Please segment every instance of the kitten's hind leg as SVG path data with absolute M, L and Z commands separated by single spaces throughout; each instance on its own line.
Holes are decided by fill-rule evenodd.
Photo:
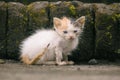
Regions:
M 35 64 L 46 52 L 47 51 L 50 44 L 48 44 L 47 47 L 44 48 L 43 51 L 36 56 L 31 60 L 30 64 Z
M 21 61 L 26 64 L 28 65 L 31 64 L 31 60 L 29 59 L 28 55 L 22 55 L 21 57 Z
M 48 44 L 47 47 L 44 48 L 42 52 L 37 55 L 36 55 L 31 61 L 27 55 L 21 57 L 23 62 L 26 64 L 31 65 L 36 63 L 41 57 L 42 56 L 45 54 L 48 49 L 48 48 L 50 44 Z

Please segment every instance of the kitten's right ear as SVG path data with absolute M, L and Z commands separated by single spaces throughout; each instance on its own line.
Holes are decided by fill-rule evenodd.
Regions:
M 60 19 L 56 17 L 54 17 L 53 20 L 54 28 L 57 29 L 61 26 L 61 19 Z

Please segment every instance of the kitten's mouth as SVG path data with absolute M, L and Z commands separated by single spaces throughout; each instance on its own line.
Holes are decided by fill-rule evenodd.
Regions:
M 72 37 L 69 37 L 69 40 L 74 40 L 76 38 Z

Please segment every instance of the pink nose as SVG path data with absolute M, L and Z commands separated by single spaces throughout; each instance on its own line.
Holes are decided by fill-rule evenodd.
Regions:
M 72 36 L 71 35 L 69 39 L 72 40 L 75 38 Z

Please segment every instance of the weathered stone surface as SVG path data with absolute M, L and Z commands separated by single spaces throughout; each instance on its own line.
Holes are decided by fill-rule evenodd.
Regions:
M 118 39 L 120 36 L 118 35 L 120 30 L 119 29 L 120 26 L 119 25 L 120 12 L 118 11 L 120 11 L 119 8 L 120 5 L 118 4 L 109 5 L 101 4 L 95 4 L 95 6 L 94 6 L 96 10 L 95 12 L 95 16 L 96 20 L 95 19 L 96 35 L 96 54 L 97 58 L 99 58 L 113 60 L 117 57 L 116 50 L 118 50 L 118 41 L 119 41 Z
M 113 7 L 115 12 L 114 16 L 114 20 L 115 20 L 117 24 L 117 28 L 116 33 L 117 33 L 116 38 L 117 39 L 116 42 L 116 51 L 115 51 L 118 55 L 119 53 L 118 58 L 120 58 L 120 3 L 115 3 L 110 5 L 112 9 Z
M 15 2 L 9 2 L 8 5 L 8 23 L 7 38 L 7 56 L 5 57 L 9 58 L 18 59 L 18 53 L 20 42 L 22 41 L 26 34 L 25 33 L 27 25 L 27 19 L 26 10 L 26 6 L 23 5 L 23 4 Z
M 74 6 L 72 2 L 68 1 L 65 1 L 61 2 L 63 1 L 60 1 L 56 2 L 50 2 L 49 9 L 50 7 L 50 22 L 52 27 L 53 16 L 54 17 L 59 17 L 60 18 L 64 16 L 72 18 L 75 17 L 73 18 L 77 17 L 76 13 L 77 13 L 76 7 Z M 84 3 L 79 2 L 79 4 L 83 4 Z M 77 4 L 78 6 L 78 3 L 76 3 Z
M 78 57 L 78 60 L 85 60 L 83 61 L 88 60 L 89 60 L 89 59 L 94 57 L 94 51 L 95 43 L 94 39 L 95 35 L 94 28 L 94 16 L 92 6 L 91 4 L 82 4 L 79 2 L 73 2 L 73 3 L 76 8 L 76 16 L 78 17 L 82 16 L 86 16 L 86 20 L 85 27 L 83 33 L 80 38 L 79 45 L 75 53 L 74 55 L 73 53 L 73 56 L 76 55 L 74 59 L 77 60 L 76 58 Z
M 53 17 L 61 17 L 66 16 L 68 17 L 77 19 L 78 18 L 81 16 L 86 16 L 86 22 L 83 34 L 81 36 L 79 43 L 79 45 L 76 51 L 74 52 L 73 53 L 72 57 L 71 57 L 73 60 L 78 62 L 80 60 L 88 60 L 93 56 L 94 52 L 94 21 L 93 16 L 92 5 L 90 4 L 83 4 L 82 2 L 76 1 L 69 2 L 63 1 L 64 2 L 58 1 L 60 2 L 51 2 L 49 8 L 50 6 L 50 11 L 51 23 L 52 25 L 52 21 Z
M 6 24 L 7 26 L 6 21 L 7 15 L 6 11 L 7 5 L 5 2 L 0 1 L 0 58 L 1 58 L 5 57 L 6 49 Z
M 28 33 L 32 33 L 33 32 L 37 29 L 49 27 L 48 10 L 47 12 L 48 6 L 48 2 L 46 1 L 41 1 L 39 2 L 34 2 L 30 4 L 27 6 L 27 10 L 29 15 L 29 26 L 27 30 L 28 30 Z
M 56 17 L 64 17 L 62 16 L 72 17 L 76 15 L 76 9 L 74 5 L 73 6 L 72 2 L 68 1 L 69 2 L 65 1 L 61 2 L 63 1 L 61 1 L 57 1 L 59 2 L 50 2 L 50 6 L 49 4 L 50 10 L 50 16 L 51 18 Z M 81 4 L 82 4 L 82 3 L 81 2 Z

